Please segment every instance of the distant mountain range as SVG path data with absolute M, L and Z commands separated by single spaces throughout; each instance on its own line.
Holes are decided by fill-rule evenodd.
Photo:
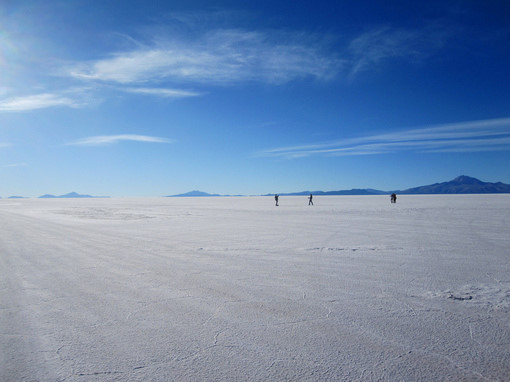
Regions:
M 79 194 L 75 192 L 70 192 L 70 193 L 58 196 L 50 194 L 46 194 L 38 197 L 39 198 L 91 198 L 108 198 L 108 196 L 95 196 Z M 10 196 L 6 198 L 9 199 L 24 199 L 28 197 L 20 196 Z
M 328 192 L 318 191 L 311 192 L 307 191 L 297 193 L 281 194 L 282 195 L 306 195 L 311 193 L 315 195 L 384 195 L 393 193 L 404 194 L 485 194 L 510 193 L 510 185 L 499 182 L 495 183 L 484 182 L 472 177 L 462 175 L 450 181 L 411 188 L 404 190 L 397 190 L 385 191 L 370 189 L 356 189 L 341 191 L 332 191 Z
M 352 189 L 350 190 L 328 191 L 305 191 L 290 193 L 281 193 L 278 195 L 285 196 L 303 196 L 311 194 L 318 196 L 333 195 L 385 195 L 389 192 L 373 189 Z M 267 194 L 263 196 L 273 195 L 271 194 Z
M 40 198 L 106 198 L 103 196 L 95 196 L 79 194 L 75 192 L 70 192 L 70 193 L 58 196 L 57 196 L 50 194 L 46 194 L 39 197 Z
M 213 194 L 209 194 L 209 193 L 196 190 L 185 193 L 174 195 L 170 195 L 166 197 L 217 197 L 221 196 L 225 197 L 230 196 L 243 196 L 241 195 L 227 195 Z
M 305 191 L 289 193 L 284 193 L 278 194 L 284 196 L 302 196 L 311 194 L 319 196 L 324 195 L 385 195 L 393 193 L 404 194 L 487 194 L 510 193 L 510 185 L 500 182 L 494 183 L 484 182 L 472 177 L 462 175 L 450 181 L 411 188 L 404 190 L 397 190 L 385 191 L 373 189 L 357 189 L 333 191 Z M 223 196 L 230 196 L 228 195 L 211 194 L 200 191 L 192 191 L 184 194 L 172 195 L 170 197 L 200 197 Z M 274 195 L 272 194 L 267 194 L 262 196 Z
M 510 193 L 510 185 L 500 182 L 495 183 L 485 182 L 469 176 L 461 175 L 450 181 L 423 186 L 416 187 L 403 190 L 397 190 L 385 191 L 373 189 L 357 189 L 333 191 L 305 191 L 289 193 L 281 193 L 282 196 L 302 196 L 312 194 L 317 196 L 326 195 L 385 195 L 393 193 L 402 194 L 487 194 Z M 211 194 L 201 191 L 195 190 L 183 194 L 171 195 L 167 197 L 203 197 L 236 196 L 243 196 L 241 195 L 229 195 Z M 108 198 L 108 196 L 95 196 L 79 194 L 75 192 L 70 193 L 58 196 L 47 194 L 41 196 L 38 198 Z M 10 199 L 25 198 L 21 196 L 9 196 Z M 265 196 L 274 194 L 266 194 Z

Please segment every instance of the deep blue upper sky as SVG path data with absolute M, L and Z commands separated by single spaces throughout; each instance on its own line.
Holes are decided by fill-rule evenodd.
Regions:
M 356 188 L 400 189 L 449 180 L 463 173 L 487 181 L 510 183 L 510 3 L 506 1 L 283 1 L 8 1 L 0 1 L 0 195 L 38 196 L 45 193 L 62 194 L 72 191 L 110 196 L 160 196 L 198 189 L 213 193 L 246 194 Z

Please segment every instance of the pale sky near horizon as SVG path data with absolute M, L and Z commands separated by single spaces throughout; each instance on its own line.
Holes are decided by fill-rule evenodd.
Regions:
M 401 189 L 450 180 L 464 174 L 486 181 L 510 183 L 510 5 L 507 1 L 304 1 L 172 1 L 0 0 L 0 197 L 16 195 L 33 197 L 48 193 L 59 195 L 74 191 L 85 194 L 116 196 L 163 196 L 197 190 L 222 194 L 256 194 L 360 188 Z

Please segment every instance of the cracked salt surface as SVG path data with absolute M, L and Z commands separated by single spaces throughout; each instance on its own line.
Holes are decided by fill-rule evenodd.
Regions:
M 280 380 L 299 381 L 357 381 L 434 380 L 507 381 L 510 371 L 510 240 L 507 233 L 510 220 L 510 195 L 464 195 L 456 196 L 400 196 L 397 204 L 390 204 L 386 197 L 317 197 L 313 207 L 307 206 L 307 198 L 285 196 L 277 209 L 268 197 L 50 200 L 23 199 L 15 204 L 0 199 L 0 381 L 186 381 L 209 380 L 254 381 Z

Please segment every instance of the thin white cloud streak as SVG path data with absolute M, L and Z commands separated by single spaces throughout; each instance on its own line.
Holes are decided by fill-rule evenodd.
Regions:
M 149 143 L 172 143 L 173 141 L 169 139 L 165 138 L 148 136 L 140 135 L 131 135 L 128 134 L 124 135 L 120 135 L 98 136 L 89 137 L 85 138 L 72 142 L 71 142 L 66 145 L 79 146 L 99 146 L 110 145 L 118 143 L 122 141 L 129 141 Z
M 108 81 L 124 84 L 155 82 L 167 80 L 188 81 L 199 83 L 229 84 L 239 81 L 260 81 L 270 83 L 285 83 L 295 79 L 304 78 L 327 79 L 333 77 L 339 66 L 339 61 L 335 58 L 322 53 L 319 44 L 305 44 L 296 36 L 277 41 L 268 33 L 237 30 L 216 30 L 208 33 L 193 41 L 185 41 L 169 40 L 127 52 L 119 52 L 108 58 L 77 65 L 67 71 L 70 76 L 86 80 Z
M 414 129 L 398 132 L 346 139 L 341 141 L 336 141 L 318 144 L 286 147 L 265 150 L 254 154 L 259 157 L 281 157 L 291 159 L 320 155 L 340 156 L 359 155 L 370 155 L 394 153 L 405 151 L 414 151 L 427 153 L 436 152 L 469 152 L 510 150 L 510 118 L 497 119 L 465 122 Z
M 96 98 L 92 97 L 93 88 L 89 87 L 72 87 L 65 90 L 57 92 L 47 92 L 36 94 L 31 94 L 0 99 L 0 112 L 23 112 L 42 109 L 58 107 L 63 107 L 78 108 L 99 102 Z
M 100 102 L 98 98 L 93 97 L 94 88 L 72 88 L 58 93 L 44 93 L 0 99 L 0 112 L 24 112 L 56 107 L 64 107 L 79 108 Z M 202 96 L 204 93 L 178 89 L 156 88 L 149 88 L 145 87 L 139 88 L 131 87 L 133 88 L 116 88 L 119 91 L 138 94 L 177 99 Z
M 120 89 L 126 92 L 146 95 L 150 95 L 157 96 L 167 98 L 185 98 L 202 96 L 203 93 L 177 89 L 155 88 L 122 88 Z
M 0 111 L 11 112 L 18 112 L 41 109 L 60 106 L 73 107 L 78 107 L 79 103 L 71 98 L 57 94 L 47 93 L 43 93 L 41 94 L 31 95 L 0 100 Z

